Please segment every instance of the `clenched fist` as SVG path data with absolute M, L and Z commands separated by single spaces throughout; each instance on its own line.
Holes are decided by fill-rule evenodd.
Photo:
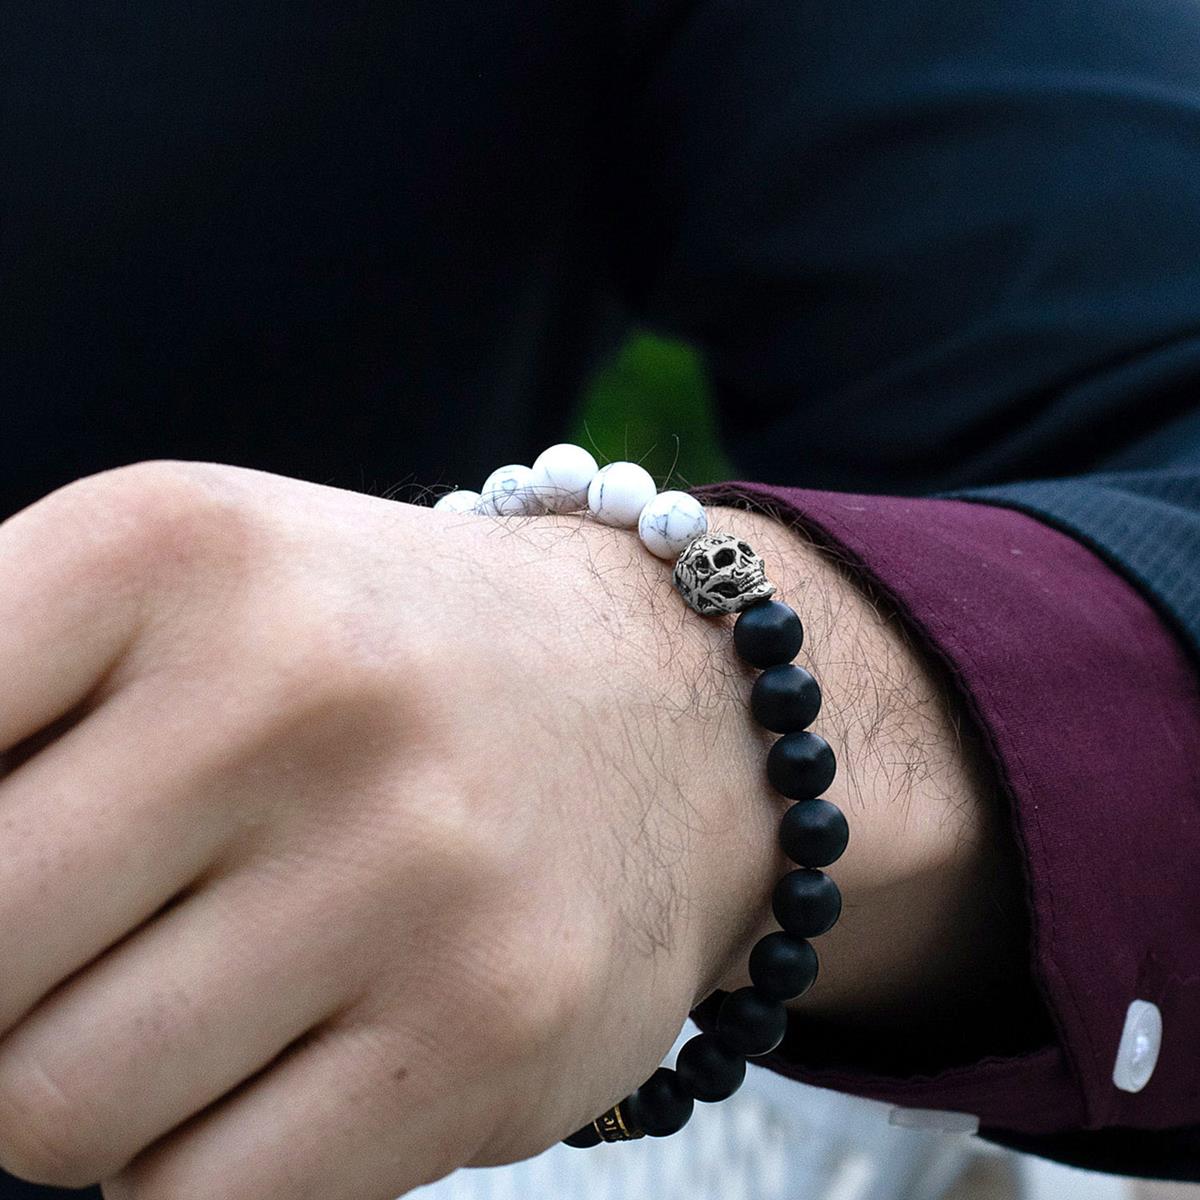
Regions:
M 537 1154 L 618 1101 L 653 1072 L 691 1009 L 716 986 L 739 986 L 750 941 L 771 925 L 767 897 L 786 865 L 773 843 L 781 806 L 762 776 L 769 735 L 753 726 L 744 701 L 753 675 L 731 653 L 728 620 L 706 621 L 689 612 L 635 536 L 571 516 L 498 520 L 447 514 L 231 467 L 149 462 L 68 485 L 0 526 L 0 1164 L 22 1178 L 70 1187 L 101 1181 L 109 1200 L 387 1200 L 463 1165 L 493 1165 Z M 985 823 L 958 793 L 943 822 L 876 813 L 866 760 L 840 795 L 856 832 L 835 873 L 848 898 L 846 932 L 830 934 L 812 1004 L 866 1012 L 905 996 L 922 960 L 886 920 L 873 946 L 870 896 L 894 908 L 899 888 L 914 881 L 913 918 L 925 935 L 979 859 Z M 846 585 L 792 534 L 760 515 L 717 509 L 714 525 L 747 536 L 807 620 L 801 587 Z M 830 609 L 855 646 L 887 646 L 915 680 L 903 717 L 942 730 L 935 694 L 869 606 L 855 595 Z M 824 674 L 850 713 L 850 655 L 833 654 Z M 839 754 L 853 753 L 853 720 L 821 727 Z M 969 932 L 958 914 L 942 930 Z

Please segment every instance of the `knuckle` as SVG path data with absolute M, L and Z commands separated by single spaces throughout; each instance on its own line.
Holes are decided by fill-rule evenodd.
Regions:
M 0 1064 L 0 1164 L 13 1175 L 30 1182 L 64 1188 L 79 1188 L 95 1183 L 104 1173 L 106 1165 L 97 1151 L 93 1122 L 43 1068 L 34 1063 L 6 1060 Z
M 148 573 L 194 565 L 198 559 L 245 557 L 250 523 L 239 493 L 227 484 L 221 470 L 209 464 L 166 461 L 142 462 L 105 471 L 71 482 L 27 509 L 30 519 L 43 522 L 48 536 L 67 539 L 85 552 L 92 583 L 103 582 L 104 575 L 144 579 Z
M 315 708 L 327 708 L 337 711 L 360 708 L 367 709 L 394 697 L 396 684 L 390 661 L 383 656 L 372 654 L 357 641 L 338 610 L 328 611 L 317 598 L 310 597 L 305 611 L 295 604 L 293 611 L 307 613 L 292 625 L 289 650 L 285 662 L 291 677 L 289 684 L 302 685 L 301 695 Z
M 404 832 L 413 865 L 421 871 L 422 899 L 430 918 L 437 921 L 439 914 L 444 915 L 446 935 L 457 938 L 467 929 L 492 929 L 497 937 L 503 937 L 496 929 L 499 915 L 520 901 L 522 863 L 504 843 L 504 832 L 471 797 L 458 794 L 453 788 L 439 787 L 428 782 L 438 775 L 424 772 L 422 794 L 438 796 L 437 803 L 412 806 L 406 811 Z M 516 943 L 516 937 L 502 941 Z
M 152 460 L 91 477 L 90 481 L 101 516 L 107 520 L 117 546 L 127 546 L 141 570 L 149 563 L 167 565 L 193 561 L 196 557 L 239 547 L 249 521 L 237 494 L 224 485 L 221 471 L 205 469 L 205 465 Z
M 564 1044 L 564 1037 L 586 1008 L 589 989 L 588 954 L 578 945 L 563 945 L 547 927 L 523 922 L 508 936 L 493 940 L 485 965 L 467 991 L 475 1000 L 467 1005 L 469 1021 L 486 1044 L 491 1062 L 510 1066 L 550 1057 Z
M 286 595 L 274 602 L 289 614 L 272 625 L 257 622 L 247 654 L 259 663 L 254 685 L 261 693 L 257 711 L 256 735 L 270 739 L 289 737 L 298 745 L 311 743 L 324 748 L 353 746 L 362 751 L 394 749 L 404 744 L 405 699 L 396 668 L 388 661 L 360 652 L 342 629 L 337 612 L 327 614 L 319 596 L 291 603 Z

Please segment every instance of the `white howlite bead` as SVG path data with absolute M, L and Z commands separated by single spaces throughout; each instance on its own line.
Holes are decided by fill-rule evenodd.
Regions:
M 587 499 L 590 512 L 600 523 L 623 528 L 636 527 L 642 509 L 655 496 L 657 489 L 653 479 L 647 471 L 639 465 L 628 462 L 615 462 L 599 469 L 589 485 Z
M 459 489 L 444 495 L 433 505 L 433 509 L 454 513 L 475 512 L 480 498 L 480 493 L 465 489 Z
M 686 492 L 669 490 L 659 494 L 647 503 L 641 512 L 638 523 L 639 537 L 650 552 L 662 559 L 675 559 L 693 539 L 706 533 L 708 528 L 707 516 L 700 502 Z
M 535 514 L 541 510 L 534 492 L 532 471 L 529 467 L 518 464 L 510 464 L 498 468 L 489 475 L 482 488 L 478 511 L 487 514 L 504 515 Z
M 596 460 L 586 449 L 569 443 L 560 443 L 545 449 L 535 460 L 532 467 L 534 492 L 544 511 L 561 513 L 579 511 L 587 506 L 589 485 L 599 470 Z

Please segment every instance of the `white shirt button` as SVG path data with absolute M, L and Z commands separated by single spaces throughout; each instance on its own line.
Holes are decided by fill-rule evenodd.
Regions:
M 1118 1089 L 1133 1093 L 1139 1092 L 1148 1082 L 1156 1067 L 1162 1039 L 1162 1017 L 1159 1008 L 1151 1002 L 1135 998 L 1129 1006 L 1113 1069 L 1113 1082 Z

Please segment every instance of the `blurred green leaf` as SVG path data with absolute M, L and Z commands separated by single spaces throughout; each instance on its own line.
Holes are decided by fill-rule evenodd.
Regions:
M 572 440 L 590 449 L 601 464 L 618 459 L 639 462 L 653 475 L 660 488 L 692 486 L 733 477 L 733 469 L 718 444 L 710 387 L 700 355 L 687 344 L 648 334 L 639 334 L 629 339 L 612 361 L 591 382 Z

